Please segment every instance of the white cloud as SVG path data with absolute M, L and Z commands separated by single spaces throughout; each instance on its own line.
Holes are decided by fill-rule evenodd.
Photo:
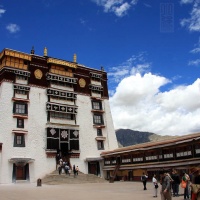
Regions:
M 127 12 L 131 7 L 132 6 L 136 5 L 137 4 L 137 0 L 133 0 L 128 2 L 129 1 L 119 0 L 91 0 L 94 2 L 98 5 L 103 7 L 104 8 L 104 12 L 111 12 L 115 13 L 116 16 L 121 17 L 127 14 Z
M 200 37 L 198 43 L 194 45 L 195 48 L 189 52 L 192 53 L 199 53 L 200 51 Z
M 200 47 L 196 47 L 198 48 L 195 48 L 189 52 L 193 53 L 199 53 L 200 51 Z
M 128 4 L 127 2 L 118 7 L 114 8 L 115 10 L 114 11 L 116 15 L 120 17 L 126 14 L 129 8 L 130 8 L 130 4 Z
M 199 33 L 200 29 L 200 0 L 194 0 L 194 2 L 192 10 L 190 14 L 190 18 L 188 18 L 182 19 L 180 23 L 181 23 L 181 25 L 186 27 L 191 31 L 198 31 Z
M 130 73 L 131 68 L 126 68 L 125 73 L 120 75 L 122 76 L 115 91 L 111 91 L 110 103 L 115 129 L 121 128 L 125 128 L 142 131 L 147 131 L 163 135 L 182 135 L 200 131 L 200 123 L 199 119 L 200 113 L 200 101 L 194 101 L 194 99 L 200 99 L 200 79 L 197 79 L 193 84 L 184 86 L 177 86 L 168 91 L 162 92 L 160 88 L 173 83 L 172 81 L 164 77 L 147 72 L 143 73 L 143 75 L 139 73 Z M 109 84 L 113 81 L 109 77 Z M 114 73 L 109 76 L 116 76 L 116 74 Z M 122 67 L 120 71 L 124 71 Z
M 8 25 L 7 24 L 6 29 L 11 33 L 15 33 L 19 31 L 20 31 L 20 27 L 16 24 L 12 24 L 12 23 Z
M 2 15 L 3 14 L 7 11 L 1 8 L 0 9 L 0 18 Z
M 119 83 L 122 79 L 127 77 L 131 75 L 134 75 L 138 73 L 142 74 L 150 71 L 151 63 L 147 62 L 145 58 L 145 52 L 143 52 L 137 55 L 134 55 L 126 61 L 118 66 L 109 68 L 109 70 L 108 74 L 110 82 L 112 82 Z
M 188 65 L 193 65 L 198 66 L 199 65 L 200 67 L 200 59 L 196 59 L 196 60 L 189 61 Z

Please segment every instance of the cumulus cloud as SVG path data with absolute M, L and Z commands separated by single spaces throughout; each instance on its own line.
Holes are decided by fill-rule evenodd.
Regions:
M 13 23 L 9 24 L 6 26 L 6 29 L 11 33 L 16 33 L 16 32 L 20 31 L 20 27 L 16 24 L 11 24 Z
M 111 108 L 115 129 L 121 128 L 125 128 L 142 131 L 147 131 L 163 135 L 182 135 L 200 131 L 200 124 L 199 120 L 200 112 L 200 101 L 194 101 L 194 99 L 200 99 L 200 78 L 190 85 L 184 85 L 174 86 L 173 89 L 166 91 L 161 91 L 161 87 L 173 84 L 173 81 L 162 76 L 153 74 L 149 72 L 139 73 L 139 72 L 131 74 L 130 69 L 127 68 L 126 76 L 123 75 L 118 84 L 115 91 L 112 91 L 112 95 L 110 98 L 110 102 Z M 108 76 L 114 75 L 113 73 Z
M 192 11 L 191 10 L 190 16 L 189 18 L 185 18 L 181 20 L 180 24 L 183 26 L 188 28 L 190 32 L 191 31 L 195 31 L 199 32 L 200 30 L 200 0 L 194 0 Z M 189 4 L 189 0 L 184 0 L 186 1 L 181 0 L 184 2 L 188 2 Z
M 116 16 L 121 17 L 127 14 L 127 12 L 131 7 L 132 6 L 136 5 L 137 4 L 137 0 L 128 1 L 120 0 L 91 0 L 94 2 L 98 5 L 103 7 L 104 8 L 104 12 L 111 12 L 115 13 Z
M 1 8 L 0 9 L 0 17 L 7 11 Z
M 200 59 L 196 59 L 196 60 L 189 61 L 188 65 L 192 65 L 197 66 L 199 65 L 200 67 Z

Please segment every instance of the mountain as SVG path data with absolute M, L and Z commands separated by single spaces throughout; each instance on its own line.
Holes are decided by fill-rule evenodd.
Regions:
M 116 133 L 117 140 L 120 148 L 121 147 L 122 147 L 134 145 L 138 144 L 143 143 L 154 141 L 169 139 L 170 138 L 175 137 L 177 136 L 168 136 L 170 135 L 161 136 L 154 133 L 146 132 L 142 132 L 129 129 L 119 129 L 115 131 Z

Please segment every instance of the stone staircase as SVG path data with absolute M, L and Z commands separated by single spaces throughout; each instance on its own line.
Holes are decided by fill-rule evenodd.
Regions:
M 58 171 L 56 170 L 51 173 L 46 175 L 42 180 L 42 184 L 52 185 L 69 184 L 75 184 L 92 183 L 103 183 L 108 182 L 108 181 L 95 175 L 91 174 L 84 174 L 80 172 L 79 173 L 78 175 L 74 177 L 74 174 L 72 173 L 69 175 L 65 175 L 67 174 L 63 173 L 59 175 Z

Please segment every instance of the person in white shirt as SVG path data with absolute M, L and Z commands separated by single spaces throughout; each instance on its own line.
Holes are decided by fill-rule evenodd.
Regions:
M 153 190 L 154 192 L 153 197 L 157 197 L 158 188 L 158 184 L 155 173 L 152 179 L 153 186 Z

